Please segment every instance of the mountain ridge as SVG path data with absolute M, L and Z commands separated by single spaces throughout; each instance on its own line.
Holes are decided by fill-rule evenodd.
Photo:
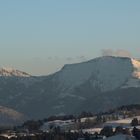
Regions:
M 0 78 L 0 105 L 7 106 L 16 110 L 21 111 L 31 118 L 42 118 L 50 115 L 69 114 L 77 113 L 86 110 L 92 111 L 93 112 L 104 111 L 111 108 L 114 108 L 120 105 L 139 103 L 140 97 L 139 93 L 140 91 L 140 82 L 139 75 L 140 67 L 140 62 L 134 59 L 126 57 L 121 57 L 105 56 L 93 59 L 86 62 L 74 64 L 68 64 L 64 66 L 61 70 L 53 74 L 47 76 L 27 77 L 29 78 L 24 77 L 20 78 L 16 77 Z
M 25 72 L 22 72 L 22 71 L 11 68 L 2 67 L 1 69 L 0 67 L 0 76 L 8 76 L 6 77 L 10 76 L 23 77 L 30 77 L 31 75 Z

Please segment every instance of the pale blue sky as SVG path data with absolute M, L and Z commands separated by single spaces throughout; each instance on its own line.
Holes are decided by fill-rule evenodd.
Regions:
M 65 63 L 71 63 L 83 61 L 99 56 L 100 56 L 103 49 L 109 49 L 118 50 L 122 49 L 130 52 L 133 57 L 140 57 L 140 0 L 4 0 L 0 2 L 0 66 L 13 67 L 30 73 L 34 75 L 46 75 L 50 73 L 54 72 L 61 68 Z

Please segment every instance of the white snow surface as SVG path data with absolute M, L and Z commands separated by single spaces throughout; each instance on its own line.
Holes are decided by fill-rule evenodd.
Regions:
M 136 78 L 140 79 L 140 61 L 133 59 L 131 59 L 132 63 L 134 67 L 133 77 L 134 76 Z
M 130 124 L 133 118 L 126 118 L 128 119 L 124 119 L 113 121 L 109 121 L 103 124 L 103 126 L 112 126 L 114 128 L 118 126 L 123 126 L 121 127 L 128 128 L 132 126 Z
M 134 88 L 140 87 L 140 61 L 133 59 L 131 59 L 131 62 L 133 66 L 133 71 L 132 75 L 128 80 L 124 86 L 122 88 L 136 87 Z
M 86 133 L 86 132 L 90 134 L 94 134 L 95 132 L 100 133 L 102 129 L 103 128 L 91 128 L 87 129 L 83 129 L 82 132 L 85 133 Z
M 100 57 L 87 62 L 80 63 L 76 64 L 65 65 L 61 71 L 59 73 L 57 78 L 59 79 L 60 86 L 65 87 L 64 90 L 67 89 L 69 89 L 68 95 L 70 94 L 69 92 L 75 87 L 83 84 L 87 81 L 90 80 L 94 88 L 98 88 L 99 89 L 103 92 L 110 91 L 121 87 L 127 83 L 125 82 L 129 80 L 127 79 L 131 79 L 134 77 L 139 80 L 140 76 L 140 74 L 139 69 L 140 71 L 139 63 L 138 61 L 130 58 L 115 57 L 109 56 L 103 56 L 105 57 Z
M 2 67 L 4 68 L 0 68 L 0 76 L 4 76 L 9 77 L 10 76 L 23 77 L 29 77 L 32 76 L 24 72 L 17 70 L 16 70 L 12 68 L 8 68 Z
M 125 128 L 133 128 L 131 125 L 132 120 L 135 118 L 138 118 L 136 119 L 140 120 L 140 116 L 135 116 L 135 117 L 123 119 L 111 121 L 106 122 L 103 124 L 103 128 L 105 126 L 112 126 L 114 128 L 118 127 L 116 126 L 121 126 Z
M 45 131 L 49 130 L 50 126 L 52 125 L 56 127 L 59 126 L 60 128 L 68 126 L 74 125 L 74 124 L 73 120 L 68 120 L 64 121 L 60 120 L 54 120 L 56 121 L 51 121 L 44 124 L 41 128 L 41 130 Z

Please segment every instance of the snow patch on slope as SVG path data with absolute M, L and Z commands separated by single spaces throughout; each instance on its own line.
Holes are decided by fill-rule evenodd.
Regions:
M 137 88 L 140 87 L 140 61 L 133 59 L 131 59 L 131 62 L 133 66 L 133 72 L 130 78 L 129 78 L 127 82 L 122 88 L 126 88 L 133 87 Z
M 6 68 L 4 67 L 0 69 L 0 76 L 4 76 L 9 77 L 10 76 L 23 77 L 29 77 L 32 76 L 24 72 L 17 70 L 16 70 L 12 68 Z
M 136 59 L 131 59 L 132 63 L 134 67 L 133 77 L 134 75 L 134 77 L 140 79 L 140 61 L 134 60 Z

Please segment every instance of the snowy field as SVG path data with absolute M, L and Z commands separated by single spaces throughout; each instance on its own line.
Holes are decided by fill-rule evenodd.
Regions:
M 108 126 L 112 126 L 114 129 L 118 126 L 122 126 L 124 128 L 129 128 L 130 130 L 134 128 L 130 125 L 132 120 L 135 118 L 138 118 L 136 119 L 140 120 L 140 116 L 135 116 L 137 117 L 122 119 L 114 121 L 109 121 L 103 124 L 101 127 L 97 128 L 83 129 L 84 134 L 86 132 L 87 132 L 91 134 L 95 134 L 93 133 L 98 132 L 99 133 L 102 129 L 103 127 Z M 137 126 L 138 129 L 140 129 L 140 126 Z

